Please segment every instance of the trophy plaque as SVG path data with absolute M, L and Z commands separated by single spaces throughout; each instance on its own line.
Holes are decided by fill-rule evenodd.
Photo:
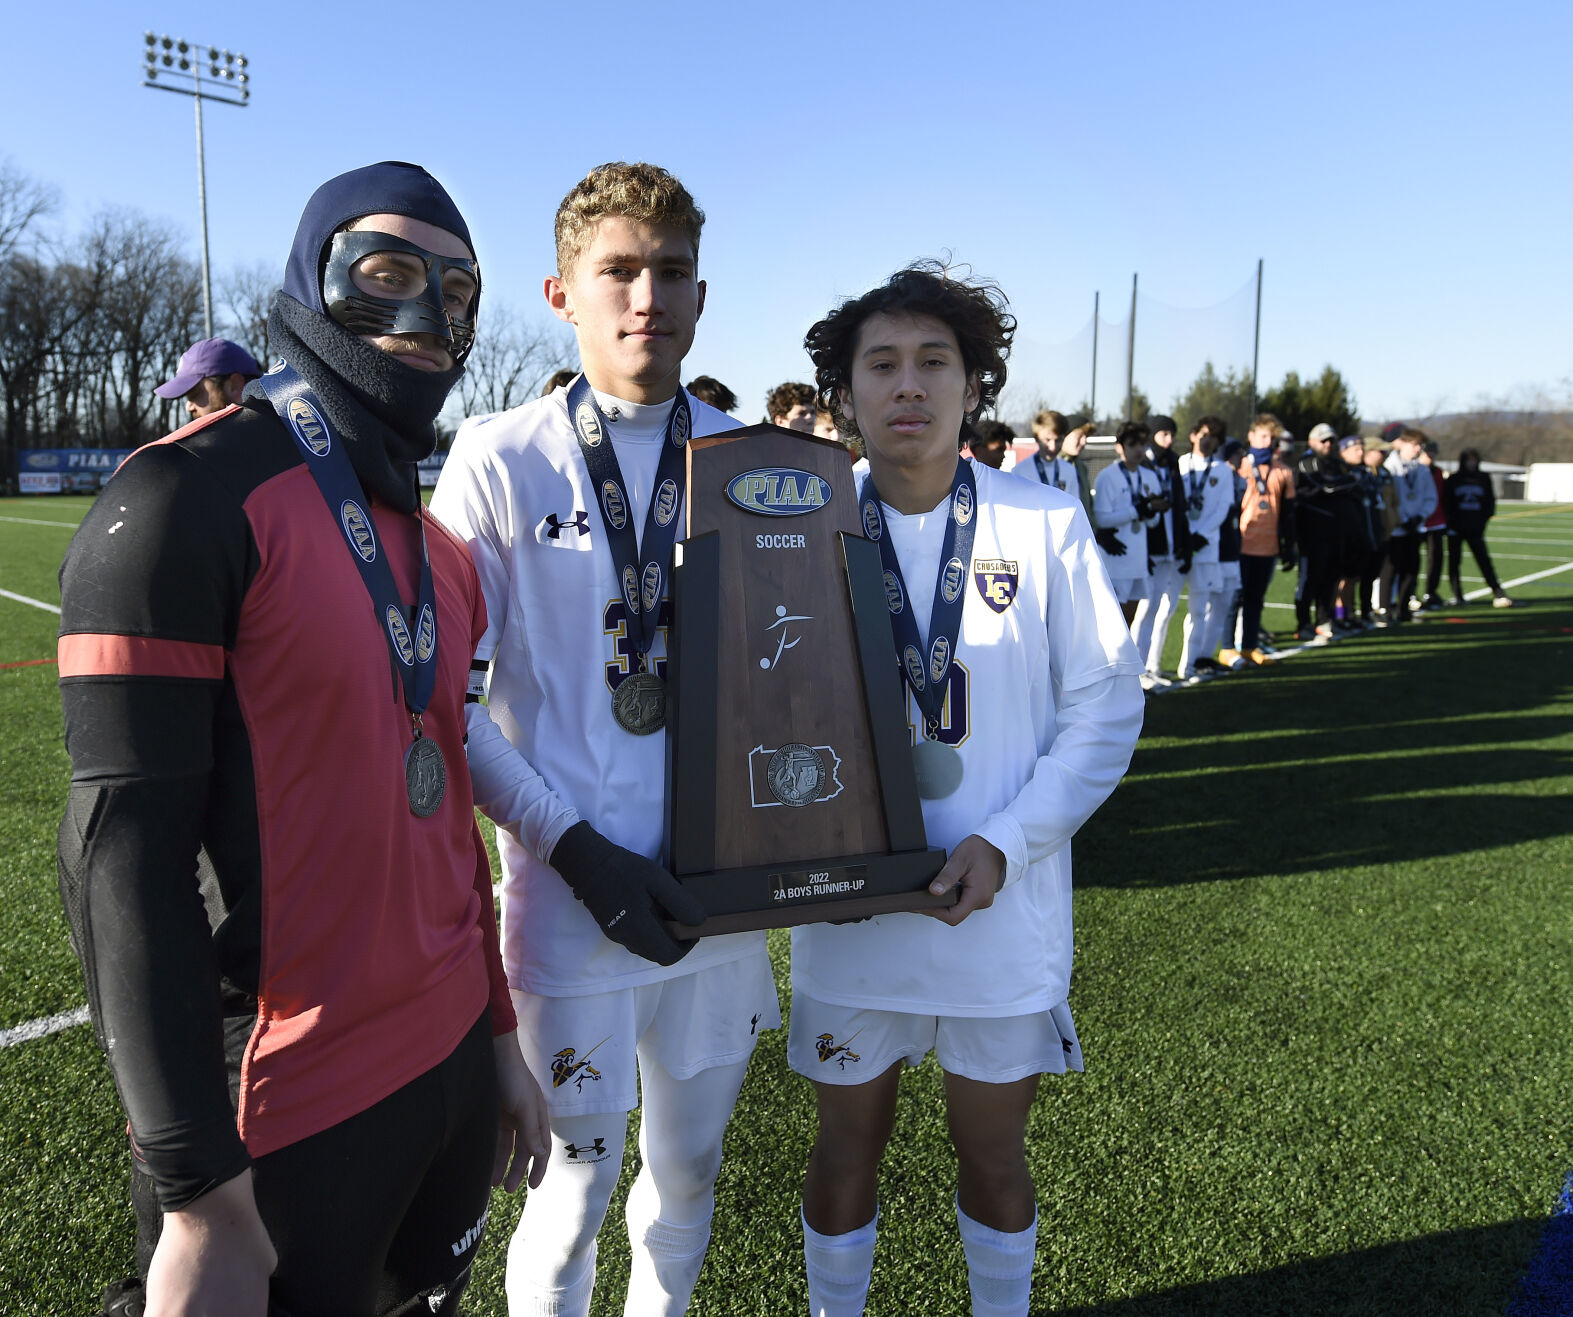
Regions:
M 675 545 L 668 664 L 669 868 L 708 911 L 702 925 L 670 925 L 679 936 L 741 931 L 952 905 L 960 889 L 936 897 L 926 889 L 947 856 L 927 846 L 912 762 L 912 740 L 893 640 L 878 547 L 862 536 L 850 455 L 839 443 L 765 424 L 688 441 L 687 537 Z

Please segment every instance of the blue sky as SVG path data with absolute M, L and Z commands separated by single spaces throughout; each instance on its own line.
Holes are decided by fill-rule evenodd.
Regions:
M 252 105 L 206 112 L 212 264 L 283 262 L 303 200 L 332 173 L 385 157 L 419 161 L 450 186 L 475 233 L 489 294 L 540 317 L 556 202 L 589 167 L 608 159 L 653 159 L 681 176 L 709 215 L 700 260 L 710 299 L 689 364 L 732 385 L 751 419 L 775 382 L 808 376 L 802 331 L 841 297 L 861 292 L 910 259 L 946 251 L 1002 284 L 1021 323 L 1009 399 L 1074 406 L 1065 377 L 1099 289 L 1110 321 L 1126 319 L 1133 270 L 1155 310 L 1138 318 L 1135 377 L 1163 406 L 1206 355 L 1249 362 L 1252 272 L 1265 259 L 1261 379 L 1337 365 L 1369 418 L 1425 413 L 1572 376 L 1573 262 L 1569 258 L 1572 5 L 1419 3 L 933 3 L 923 0 L 724 4 L 275 4 L 238 7 L 56 3 L 7 15 L 8 75 L 0 84 L 0 155 L 61 189 L 72 226 L 103 205 L 129 205 L 183 226 L 198 251 L 191 102 L 139 86 L 144 28 L 244 50 L 254 73 Z M 1157 308 L 1219 305 L 1208 317 L 1166 317 Z

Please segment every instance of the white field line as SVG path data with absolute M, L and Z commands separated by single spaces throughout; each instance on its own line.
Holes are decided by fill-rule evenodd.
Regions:
M 39 1039 L 88 1022 L 89 1012 L 85 1006 L 49 1017 L 26 1022 L 8 1029 L 0 1030 L 0 1051 L 13 1045 Z
M 1533 573 L 1511 580 L 1502 582 L 1504 589 L 1530 583 L 1565 572 L 1573 570 L 1573 562 L 1565 562 L 1558 566 Z M 1488 587 L 1468 592 L 1464 598 L 1471 600 L 1488 596 L 1492 593 Z
M 8 599 L 59 615 L 61 611 L 60 607 L 37 599 L 0 588 L 0 597 Z
M 1505 560 L 1556 562 L 1563 562 L 1567 560 L 1562 555 L 1538 555 L 1515 553 L 1501 553 L 1493 551 L 1492 557 Z
M 0 522 L 19 524 L 43 526 L 51 526 L 72 529 L 78 529 L 80 523 L 70 523 L 0 515 Z

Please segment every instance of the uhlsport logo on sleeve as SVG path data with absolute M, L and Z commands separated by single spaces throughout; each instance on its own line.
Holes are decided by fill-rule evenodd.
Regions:
M 762 468 L 741 473 L 733 478 L 726 487 L 727 497 L 737 506 L 747 511 L 766 516 L 795 516 L 817 511 L 829 501 L 832 492 L 828 482 L 811 473 L 791 468 Z
M 304 398 L 296 397 L 289 402 L 286 412 L 290 424 L 302 442 L 313 455 L 320 457 L 326 455 L 331 445 L 327 427 L 311 405 Z
M 395 604 L 388 604 L 385 613 L 385 620 L 388 632 L 400 659 L 406 666 L 412 665 L 415 657 L 415 650 L 407 623 L 400 609 Z
M 663 528 L 669 525 L 676 513 L 678 504 L 678 495 L 676 482 L 669 478 L 661 483 L 656 492 L 654 506 L 654 513 L 657 525 Z
M 376 540 L 368 519 L 362 508 L 355 501 L 346 499 L 342 502 L 340 510 L 341 525 L 347 538 L 357 554 L 367 563 L 373 562 L 377 555 Z
M 973 560 L 974 580 L 981 597 L 996 613 L 1003 613 L 1011 604 L 1016 596 L 1019 579 L 1018 561 L 1009 560 Z
M 601 494 L 607 522 L 616 530 L 621 530 L 627 522 L 627 506 L 621 489 L 616 481 L 609 479 L 603 482 Z

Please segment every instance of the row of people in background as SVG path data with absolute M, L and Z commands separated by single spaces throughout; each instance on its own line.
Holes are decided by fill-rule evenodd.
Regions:
M 1164 415 L 1122 425 L 1115 439 L 1117 458 L 1094 482 L 1091 515 L 1098 544 L 1146 667 L 1148 688 L 1165 683 L 1161 659 L 1182 589 L 1191 596 L 1177 672 L 1180 680 L 1271 661 L 1274 651 L 1261 624 L 1274 565 L 1296 573 L 1296 638 L 1308 642 L 1407 621 L 1415 610 L 1462 605 L 1461 550 L 1467 542 L 1498 608 L 1511 606 L 1484 542 L 1486 524 L 1494 511 L 1494 494 L 1474 449 L 1461 453 L 1458 470 L 1444 480 L 1434 460 L 1436 448 L 1418 429 L 1391 426 L 1389 451 L 1318 424 L 1308 438 L 1308 451 L 1292 465 L 1284 459 L 1277 418 L 1264 413 L 1253 420 L 1245 444 L 1229 440 L 1223 419 L 1203 416 L 1189 434 L 1189 452 L 1175 454 L 1176 422 Z M 1049 484 L 1059 469 L 1046 457 L 1041 451 L 1017 470 Z M 1417 600 L 1422 542 L 1430 542 L 1431 556 L 1424 598 Z M 1446 605 L 1437 592 L 1445 543 L 1452 597 Z

